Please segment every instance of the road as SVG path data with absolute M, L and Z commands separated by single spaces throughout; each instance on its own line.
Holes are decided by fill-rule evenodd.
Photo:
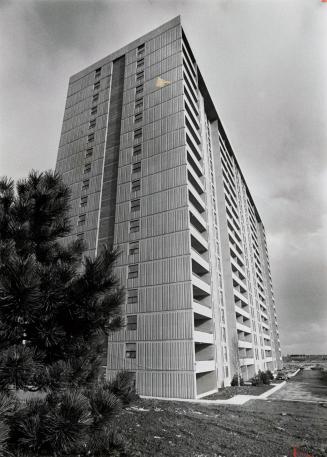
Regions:
M 286 385 L 274 394 L 269 397 L 272 400 L 303 401 L 318 402 L 327 403 L 327 385 L 320 380 L 320 371 L 316 370 L 304 369 L 306 370 L 301 371 L 294 377 L 287 381 Z

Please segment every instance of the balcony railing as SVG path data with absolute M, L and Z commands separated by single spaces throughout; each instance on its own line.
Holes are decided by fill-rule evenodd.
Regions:
M 216 370 L 215 369 L 215 361 L 213 360 L 210 360 L 206 361 L 199 361 L 195 362 L 195 369 L 196 373 L 207 372 Z
M 193 312 L 205 317 L 212 318 L 213 314 L 212 313 L 212 309 L 197 302 L 198 301 L 193 300 Z
M 190 201 L 189 203 L 190 219 L 191 223 L 198 231 L 202 232 L 206 231 L 207 227 L 207 223 Z
M 194 333 L 194 341 L 197 343 L 213 344 L 213 334 L 205 332 L 195 330 Z
M 208 250 L 208 244 L 207 240 L 203 237 L 201 233 L 196 230 L 193 226 L 190 226 L 191 240 L 191 245 L 194 249 L 200 253 L 202 253 Z
M 200 297 L 202 298 L 211 294 L 211 288 L 209 284 L 208 284 L 196 275 L 197 274 L 192 273 L 193 297 Z

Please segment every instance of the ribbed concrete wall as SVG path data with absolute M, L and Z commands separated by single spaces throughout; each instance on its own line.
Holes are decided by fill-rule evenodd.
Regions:
M 132 368 L 137 372 L 137 387 L 140 394 L 148 395 L 194 397 L 194 349 L 192 333 L 193 323 L 191 284 L 191 273 L 187 178 L 184 125 L 181 44 L 181 26 L 176 26 L 145 42 L 142 122 L 135 123 L 134 112 L 136 92 L 137 52 L 136 48 L 126 54 L 126 68 L 124 85 L 123 116 L 121 128 L 121 144 L 117 186 L 117 209 L 115 223 L 115 244 L 123 251 L 116 270 L 128 290 L 137 288 L 138 296 L 137 303 L 126 303 L 126 314 L 137 315 L 137 329 L 131 333 L 126 329 L 110 336 L 108 355 L 108 377 L 112 376 L 116 370 Z M 142 128 L 142 153 L 133 157 L 134 130 Z M 136 353 L 134 361 L 120 355 L 128 343 L 135 344 Z M 130 264 L 138 265 L 138 278 L 128 279 L 128 273 Z M 137 257 L 129 255 L 130 244 L 139 241 L 139 251 Z M 156 87 L 157 77 L 170 81 L 168 86 L 161 88 Z M 140 199 L 138 212 L 131 213 L 131 201 Z M 140 189 L 134 192 L 131 187 L 131 181 L 140 179 Z M 138 231 L 131 231 L 131 220 L 139 223 Z M 137 172 L 133 172 L 134 163 L 139 163 Z M 182 378 L 185 382 L 178 384 Z

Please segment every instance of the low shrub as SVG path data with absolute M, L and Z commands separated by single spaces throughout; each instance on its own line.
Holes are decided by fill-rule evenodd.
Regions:
M 231 382 L 231 386 L 243 386 L 244 384 L 244 382 L 243 378 L 239 375 L 238 374 L 234 374 L 234 375 Z
M 265 385 L 269 385 L 271 380 L 270 376 L 266 373 L 268 372 L 262 372 L 260 369 L 257 374 L 250 380 L 252 385 L 254 386 Z
M 116 375 L 115 379 L 104 384 L 103 388 L 110 390 L 114 394 L 122 401 L 123 405 L 127 405 L 132 401 L 136 400 L 138 397 L 135 390 L 135 381 L 134 374 L 126 371 L 121 371 Z
M 262 380 L 262 383 L 265 385 L 269 385 L 271 380 L 267 373 L 268 372 L 265 372 L 259 371 L 260 376 Z
M 266 370 L 266 374 L 268 378 L 268 379 L 272 380 L 274 379 L 274 375 L 273 374 L 270 370 Z
M 257 375 L 256 375 L 250 379 L 252 386 L 256 386 L 264 384 L 263 383 L 261 378 L 258 373 Z

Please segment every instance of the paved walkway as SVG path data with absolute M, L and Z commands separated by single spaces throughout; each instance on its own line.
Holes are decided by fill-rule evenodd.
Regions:
M 278 400 L 295 401 L 327 403 L 327 385 L 322 382 L 321 378 L 321 372 L 317 370 L 309 370 L 303 370 L 294 377 L 288 381 L 283 389 L 273 393 L 271 396 L 271 400 Z
M 242 405 L 251 400 L 258 400 L 256 399 L 265 400 L 271 395 L 276 392 L 284 386 L 286 383 L 285 381 L 279 384 L 270 384 L 275 387 L 273 387 L 267 391 L 260 395 L 254 396 L 256 395 L 237 395 L 231 398 L 222 400 L 189 399 L 171 398 L 155 397 L 151 397 L 141 396 L 141 398 L 150 399 L 168 400 L 169 401 L 184 402 L 195 403 L 205 405 L 205 404 L 212 405 Z

